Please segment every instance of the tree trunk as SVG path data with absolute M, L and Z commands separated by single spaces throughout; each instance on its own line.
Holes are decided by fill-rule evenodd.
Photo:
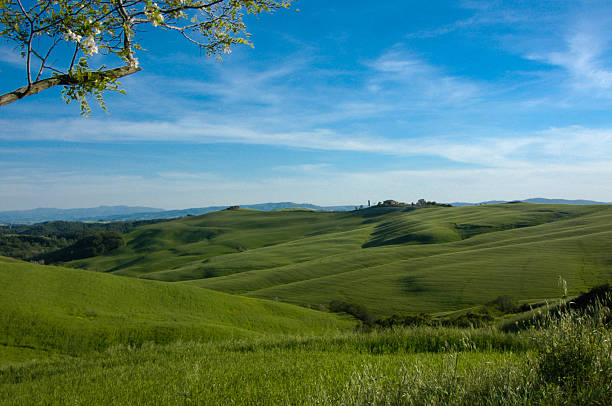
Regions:
M 60 85 L 70 85 L 75 84 L 75 80 L 68 74 L 65 74 L 37 81 L 27 86 L 22 87 L 6 94 L 0 95 L 0 106 L 2 106 L 14 102 L 27 96 L 33 95 L 52 87 Z M 100 75 L 100 77 L 107 77 L 120 78 L 132 74 L 141 70 L 143 68 L 130 66 L 121 67 L 104 71 L 93 72 L 94 75 Z

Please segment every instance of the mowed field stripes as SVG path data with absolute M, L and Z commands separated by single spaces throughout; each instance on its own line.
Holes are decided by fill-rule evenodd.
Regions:
M 361 304 L 377 315 L 387 315 L 398 312 L 446 312 L 485 303 L 502 295 L 510 295 L 519 300 L 531 301 L 558 297 L 562 294 L 557 282 L 560 276 L 567 281 L 570 293 L 578 293 L 612 278 L 612 206 L 551 205 L 512 203 L 466 207 L 435 207 L 406 211 L 400 208 L 374 208 L 345 213 L 328 213 L 308 211 L 261 212 L 250 210 L 232 210 L 185 218 L 140 228 L 126 236 L 127 246 L 109 255 L 71 262 L 71 266 L 123 275 L 192 285 L 232 293 L 314 307 L 338 300 Z

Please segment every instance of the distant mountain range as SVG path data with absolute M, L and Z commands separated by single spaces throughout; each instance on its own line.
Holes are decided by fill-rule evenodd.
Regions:
M 591 205 L 612 204 L 608 202 L 602 202 L 587 200 L 574 200 L 558 199 L 536 198 L 532 198 L 519 201 L 523 202 L 541 204 L 560 204 L 583 205 Z M 457 206 L 467 206 L 487 204 L 493 204 L 506 203 L 510 201 L 492 200 L 488 201 L 476 203 L 460 202 L 454 202 L 450 205 Z
M 209 206 L 211 207 L 194 208 L 175 210 L 146 212 L 134 213 L 130 215 L 121 215 L 111 216 L 104 218 L 105 221 L 124 220 L 137 220 L 160 219 L 165 219 L 181 217 L 189 215 L 199 215 L 228 208 L 228 206 Z M 266 211 L 279 210 L 289 208 L 294 208 L 298 207 L 324 211 L 345 211 L 354 210 L 356 206 L 320 206 L 304 203 L 281 202 L 279 203 L 264 203 L 258 204 L 240 205 L 240 208 L 252 209 Z
M 164 210 L 149 207 L 119 206 L 100 206 L 93 208 L 61 209 L 51 208 L 39 208 L 30 210 L 0 211 L 0 223 L 34 223 L 48 221 L 83 221 L 91 219 L 99 219 L 117 216 L 131 215 L 139 212 L 158 213 Z
M 166 210 L 148 207 L 130 206 L 100 206 L 93 208 L 61 209 L 49 208 L 40 208 L 29 210 L 5 211 L 0 212 L 0 223 L 11 224 L 25 224 L 49 221 L 125 221 L 175 218 L 190 215 L 199 215 L 225 209 L 229 206 L 215 206 L 174 210 Z M 356 205 L 336 206 L 321 206 L 304 203 L 281 202 L 277 203 L 267 203 L 244 205 L 239 207 L 267 211 L 299 207 L 324 211 L 349 211 L 355 209 Z M 592 204 L 612 204 L 608 203 L 586 200 L 576 200 L 534 198 L 521 201 L 526 202 L 544 204 L 573 204 L 577 205 Z M 458 202 L 450 203 L 454 206 L 466 206 L 503 203 L 508 201 L 493 200 L 478 203 Z
M 13 224 L 25 224 L 49 221 L 117 221 L 159 219 L 166 219 L 192 215 L 199 215 L 225 209 L 229 206 L 216 206 L 175 210 L 166 210 L 148 207 L 128 206 L 101 206 L 93 208 L 65 209 L 41 208 L 29 210 L 7 211 L 0 212 L 0 223 Z M 244 205 L 239 207 L 265 211 L 280 210 L 280 209 L 300 207 L 316 210 L 329 211 L 346 211 L 353 210 L 356 206 L 320 206 L 304 203 L 282 202 L 278 203 L 267 203 Z

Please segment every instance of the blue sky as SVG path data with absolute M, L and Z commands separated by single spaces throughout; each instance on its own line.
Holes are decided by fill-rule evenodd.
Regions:
M 166 209 L 278 201 L 308 202 L 318 204 L 359 204 L 386 199 L 414 201 L 420 198 L 447 202 L 540 197 L 612 201 L 612 7 L 607 1 L 428 1 L 337 1 L 301 0 L 291 9 L 247 19 L 255 48 L 235 48 L 221 63 L 204 55 L 168 31 L 140 37 L 147 51 L 138 55 L 143 71 L 122 80 L 127 95 L 106 95 L 110 115 L 98 109 L 87 119 L 79 117 L 78 106 L 63 104 L 58 88 L 0 108 L 0 210 L 52 207 L 67 208 L 122 204 L 158 207 Z M 5 41 L 0 44 L 1 93 L 24 85 L 20 58 Z

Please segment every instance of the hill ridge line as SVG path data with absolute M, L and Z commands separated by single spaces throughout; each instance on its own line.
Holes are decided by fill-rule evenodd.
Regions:
M 375 270 L 376 268 L 385 267 L 391 265 L 396 265 L 400 263 L 417 262 L 433 258 L 468 254 L 478 252 L 485 252 L 489 250 L 501 249 L 512 246 L 520 246 L 534 243 L 532 242 L 527 242 L 523 243 L 519 243 L 505 244 L 492 247 L 484 247 L 472 248 L 454 252 L 449 252 L 437 253 L 430 255 L 426 255 L 382 263 L 371 266 L 365 266 L 359 269 L 355 269 L 304 279 L 297 281 L 272 285 L 265 288 L 245 291 L 241 294 L 247 295 L 255 292 L 262 291 L 275 287 L 286 286 L 293 286 L 301 283 L 335 277 L 336 276 L 349 274 L 355 272 L 360 272 L 366 270 Z M 290 267 L 294 264 L 289 264 L 279 267 L 248 271 L 220 277 L 218 278 L 228 278 L 234 275 L 240 275 L 255 272 L 263 272 L 275 270 L 286 267 Z M 561 241 L 571 239 L 576 237 L 558 237 L 549 241 Z M 603 231 L 599 232 L 591 233 L 585 235 L 594 235 L 608 233 L 611 231 Z M 179 282 L 186 283 L 208 278 L 200 278 Z M 435 245 L 444 245 L 456 243 L 457 242 L 451 242 L 447 243 L 441 243 Z M 496 232 L 505 232 L 517 229 L 511 229 L 509 230 L 500 230 Z M 331 256 L 342 255 L 347 255 L 344 253 L 339 253 Z M 326 258 L 332 257 L 328 255 Z M 536 227 L 541 225 L 531 226 Z

